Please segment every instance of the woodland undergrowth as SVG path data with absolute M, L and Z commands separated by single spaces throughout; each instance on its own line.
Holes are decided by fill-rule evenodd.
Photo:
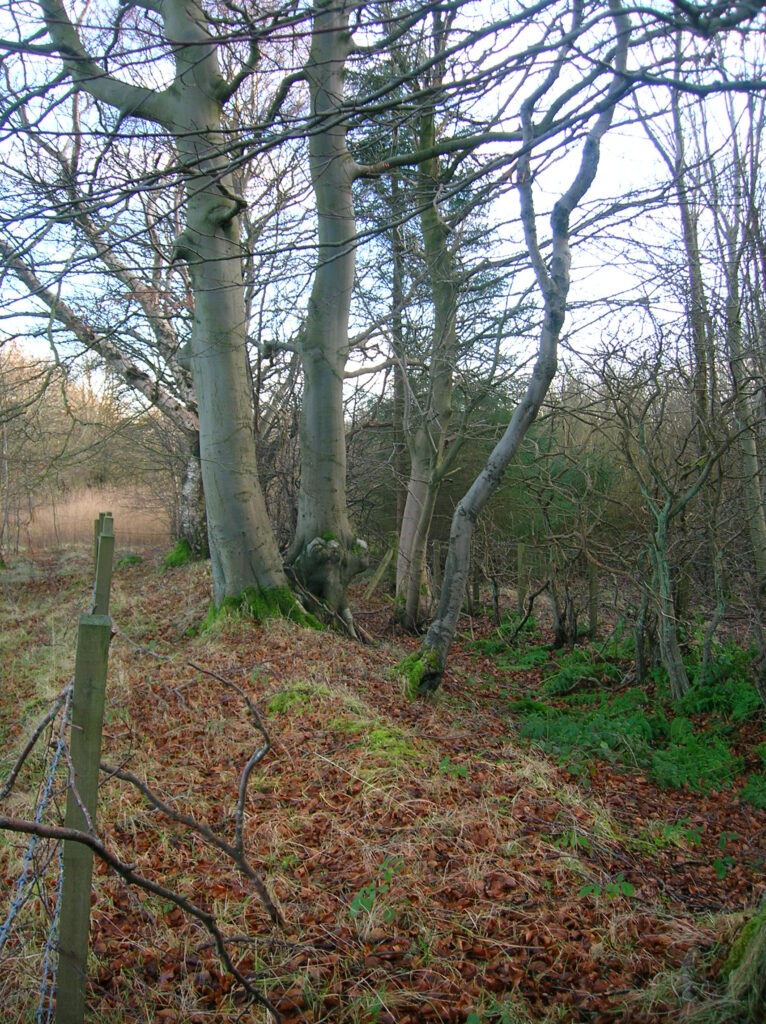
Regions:
M 248 881 L 215 850 L 162 815 L 116 777 L 102 780 L 98 830 L 123 859 L 215 913 L 236 964 L 276 1004 L 285 1022 L 498 1022 L 655 1022 L 702 1014 L 726 995 L 724 965 L 743 924 L 756 913 L 764 895 L 766 746 L 763 712 L 747 690 L 747 654 L 724 644 L 717 653 L 718 677 L 699 682 L 683 707 L 672 704 L 660 673 L 641 689 L 631 682 L 631 645 L 620 637 L 557 654 L 533 624 L 509 647 L 510 624 L 499 630 L 479 616 L 465 623 L 439 693 L 432 700 L 409 704 L 395 668 L 418 643 L 396 630 L 387 598 L 353 608 L 374 643 L 367 645 L 278 618 L 256 623 L 244 613 L 221 617 L 199 633 L 209 603 L 209 570 L 203 562 L 175 567 L 118 555 L 111 608 L 117 629 L 110 654 L 103 760 L 135 773 L 174 807 L 232 839 L 239 773 L 253 750 L 251 732 L 234 693 L 214 686 L 200 667 L 231 680 L 252 699 L 270 734 L 272 748 L 251 777 L 244 824 L 245 847 L 284 920 L 275 927 Z M 103 867 L 96 869 L 87 1000 L 92 1021 L 236 1022 L 268 1019 L 223 970 L 207 933 L 172 905 L 127 887 Z M 64 553 L 10 565 L 0 574 L 2 654 L 6 681 L 0 700 L 0 774 L 4 777 L 25 737 L 72 672 L 76 618 L 87 603 L 88 557 Z M 7 1022 L 33 1021 L 56 877 L 54 860 L 28 898 L 0 961 L 0 1004 Z M 1 918 L 24 856 L 24 837 L 0 832 Z M 7 813 L 30 814 L 43 768 L 43 753 L 29 763 Z

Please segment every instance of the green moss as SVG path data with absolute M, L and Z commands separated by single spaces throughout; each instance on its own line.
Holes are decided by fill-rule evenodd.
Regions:
M 411 760 L 417 756 L 410 741 L 402 731 L 382 726 L 378 726 L 370 731 L 366 737 L 365 743 L 369 750 L 383 755 L 392 762 Z
M 266 707 L 267 711 L 271 714 L 285 714 L 291 709 L 301 710 L 308 706 L 309 701 L 308 696 L 308 692 L 305 686 L 297 685 L 288 689 L 282 691 L 276 694 L 267 702 Z
M 425 676 L 439 675 L 441 669 L 438 653 L 435 648 L 424 645 L 419 652 L 414 652 L 396 665 L 397 672 L 406 677 L 405 693 L 409 700 L 414 700 L 424 692 L 422 685 Z
M 750 918 L 741 930 L 734 942 L 722 969 L 722 974 L 725 978 L 741 966 L 751 944 L 766 927 L 766 906 Z
M 174 547 L 163 559 L 163 566 L 165 569 L 181 567 L 189 563 L 192 559 L 191 547 L 185 539 L 179 539 Z
M 246 616 L 260 622 L 273 618 L 283 617 L 309 628 L 322 629 L 322 625 L 316 617 L 305 611 L 289 588 L 275 588 L 267 590 L 253 587 L 247 589 L 237 596 L 227 597 L 217 609 L 212 603 L 200 628 L 202 632 L 222 617 L 234 615 Z
M 329 728 L 334 732 L 347 735 L 356 735 L 367 731 L 370 725 L 369 721 L 346 715 L 341 715 L 332 719 L 328 724 Z
M 117 563 L 117 568 L 131 567 L 142 563 L 143 559 L 140 555 L 131 553 L 121 557 Z
M 334 696 L 333 691 L 326 685 L 308 680 L 293 683 L 272 696 L 266 704 L 267 711 L 271 714 L 285 714 L 289 711 L 299 713 L 314 703 L 321 701 L 326 701 Z

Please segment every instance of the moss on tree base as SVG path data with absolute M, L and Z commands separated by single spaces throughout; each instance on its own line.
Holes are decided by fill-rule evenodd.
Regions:
M 254 587 L 248 588 L 238 595 L 228 597 L 217 607 L 212 603 L 200 628 L 202 632 L 222 618 L 234 615 L 245 616 L 259 622 L 263 622 L 271 618 L 286 618 L 298 624 L 309 628 L 322 629 L 322 625 L 316 617 L 307 612 L 289 588 L 264 589 Z
M 745 924 L 733 944 L 722 971 L 728 983 L 727 998 L 731 1008 L 730 1021 L 754 1021 L 764 1019 L 763 1015 L 766 1010 L 766 906 L 762 906 Z
M 442 666 L 437 650 L 425 645 L 420 651 L 414 652 L 397 664 L 397 671 L 406 677 L 405 694 L 409 700 L 413 700 L 437 689 L 442 677 Z

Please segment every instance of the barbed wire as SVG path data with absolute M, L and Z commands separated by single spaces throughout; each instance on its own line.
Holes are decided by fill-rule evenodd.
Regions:
M 45 946 L 42 971 L 40 992 L 36 1015 L 36 1024 L 43 1024 L 43 1013 L 46 1009 L 44 1024 L 50 1024 L 55 1004 L 53 998 L 56 986 L 56 979 L 57 957 L 53 954 L 58 952 L 58 929 L 64 876 L 63 865 L 63 842 L 58 842 L 58 882 L 53 914 Z
M 38 864 L 30 881 L 35 851 L 41 837 L 57 841 L 58 865 L 58 882 L 43 953 L 38 1001 L 35 1019 L 36 1024 L 50 1024 L 55 1004 L 58 933 L 63 882 L 62 848 L 64 839 L 83 842 L 128 882 L 167 898 L 206 927 L 212 936 L 224 966 L 243 987 L 250 999 L 267 1009 L 276 1022 L 281 1019 L 274 1005 L 254 987 L 249 977 L 241 973 L 228 954 L 226 941 L 213 916 L 174 891 L 137 874 L 131 865 L 124 864 L 102 844 L 89 822 L 88 834 L 43 823 L 43 816 L 50 800 L 56 774 L 63 758 L 69 766 L 69 785 L 82 809 L 74 781 L 67 740 L 73 689 L 70 681 L 34 729 L 0 789 L 0 802 L 10 793 L 24 765 L 40 738 L 62 710 L 55 749 L 45 778 L 33 821 L 2 817 L 2 827 L 30 833 L 30 838 L 7 916 L 0 929 L 0 957 L 20 911 L 56 856 L 55 850 L 41 869 Z M 102 762 L 100 768 L 109 777 L 117 777 L 137 788 L 152 805 L 173 821 L 187 827 L 226 855 L 251 882 L 274 925 L 282 924 L 281 916 L 258 872 L 248 863 L 244 845 L 244 817 L 249 778 L 253 770 L 271 748 L 270 737 L 253 701 L 244 689 L 231 680 L 192 661 L 157 652 L 127 636 L 112 620 L 112 636 L 119 636 L 135 651 L 157 660 L 192 669 L 199 676 L 204 675 L 236 693 L 246 705 L 252 725 L 263 741 L 256 746 L 241 771 L 236 806 L 234 843 L 228 842 L 202 822 L 178 811 L 161 799 L 140 779 L 124 767 L 113 767 Z
M 0 928 L 0 959 L 9 936 L 14 922 L 33 892 L 35 883 L 40 879 L 37 870 L 30 881 L 29 877 L 40 836 L 32 834 L 29 839 L 22 866 L 5 920 Z M 46 940 L 40 991 L 36 1018 L 37 1024 L 42 1024 L 47 995 L 52 994 L 55 987 L 56 959 L 52 954 L 57 945 L 57 933 L 63 876 L 62 863 L 62 844 L 58 843 L 58 862 L 59 874 L 54 909 Z M 71 689 L 67 689 L 63 701 L 63 712 L 56 745 L 37 805 L 34 820 L 37 825 L 41 824 L 44 812 L 49 803 L 58 766 L 66 747 L 66 728 L 71 700 Z M 48 997 L 45 1024 L 50 1021 L 53 1003 Z M 46 717 L 46 722 L 51 722 L 55 715 Z M 35 736 L 39 737 L 41 731 L 35 730 Z

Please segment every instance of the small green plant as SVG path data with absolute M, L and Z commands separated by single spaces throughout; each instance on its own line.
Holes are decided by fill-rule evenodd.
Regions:
M 620 872 L 613 881 L 606 883 L 603 887 L 596 883 L 585 883 L 578 892 L 578 895 L 581 899 L 591 894 L 596 900 L 603 894 L 608 898 L 613 900 L 619 897 L 624 897 L 629 898 L 635 893 L 635 886 L 624 878 L 624 873 Z
M 757 773 L 750 776 L 740 793 L 741 798 L 755 807 L 762 810 L 766 809 L 766 774 Z
M 620 678 L 622 671 L 620 667 L 598 657 L 589 648 L 576 648 L 550 665 L 548 677 L 542 687 L 543 692 L 549 695 L 567 694 L 575 687 L 586 681 L 598 686 L 607 681 L 614 681 Z
M 454 779 L 467 777 L 467 770 L 465 766 L 454 763 L 447 754 L 440 762 L 438 767 L 441 775 Z
M 682 840 L 688 844 L 695 846 L 700 846 L 702 837 L 702 827 L 691 826 L 689 819 L 683 819 L 679 822 L 674 824 L 666 823 L 663 829 L 663 834 L 666 839 L 673 841 Z
M 389 891 L 394 875 L 401 870 L 403 865 L 401 860 L 393 859 L 386 856 L 379 869 L 377 877 L 358 891 L 349 904 L 349 914 L 353 920 L 364 914 L 371 915 L 379 896 Z
M 686 727 L 686 720 L 680 719 L 680 726 L 672 729 L 672 740 L 667 748 L 653 751 L 651 755 L 649 775 L 662 786 L 681 788 L 685 786 L 694 791 L 704 791 L 710 788 L 728 788 L 743 766 L 743 759 L 733 756 L 727 744 L 713 731 L 698 733 Z
M 725 853 L 728 842 L 738 838 L 737 833 L 725 831 L 719 836 L 718 847 L 722 854 L 714 859 L 713 865 L 716 875 L 719 879 L 723 880 L 728 872 L 734 865 L 734 857 Z
M 687 666 L 693 685 L 691 690 L 678 704 L 680 710 L 687 714 L 712 713 L 720 717 L 739 722 L 748 720 L 761 711 L 762 704 L 750 677 L 751 667 L 756 655 L 755 649 L 744 649 L 730 641 L 714 648 L 714 658 L 704 679 L 701 675 L 702 669 L 698 657 L 692 655 Z
M 587 836 L 573 829 L 567 829 L 553 841 L 553 846 L 562 851 L 569 850 L 573 851 L 582 850 L 587 853 L 591 853 L 592 845 Z

